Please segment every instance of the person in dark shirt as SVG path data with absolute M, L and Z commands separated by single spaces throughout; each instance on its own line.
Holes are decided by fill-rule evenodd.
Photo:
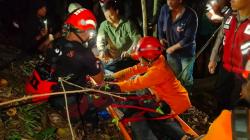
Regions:
M 44 0 L 34 0 L 30 2 L 30 12 L 22 28 L 23 32 L 23 39 L 21 47 L 25 50 L 31 54 L 33 54 L 37 52 L 41 51 L 42 45 L 46 45 L 44 44 L 48 38 L 49 30 L 48 22 L 46 18 L 47 14 L 47 6 Z
M 198 23 L 198 19 L 196 14 L 194 10 L 184 5 L 182 0 L 167 0 L 167 4 L 162 6 L 158 21 L 158 36 L 162 44 L 165 46 L 166 50 L 167 61 L 175 73 L 177 77 L 180 79 L 189 92 L 193 84 L 193 68 L 195 52 L 196 44 L 195 40 L 197 29 Z
M 95 57 L 91 50 L 90 41 L 94 38 L 96 27 L 96 20 L 93 14 L 88 9 L 82 8 L 77 10 L 69 15 L 65 22 L 64 37 L 54 40 L 51 46 L 48 50 L 44 59 L 36 68 L 33 73 L 33 74 L 26 84 L 26 92 L 29 94 L 40 94 L 59 91 L 63 91 L 63 89 L 59 82 L 59 77 L 72 83 L 83 87 L 87 87 L 87 82 L 86 77 L 90 76 L 96 83 L 102 83 L 104 75 L 103 68 L 100 61 Z M 85 94 L 71 94 L 67 95 L 67 99 L 69 108 L 69 112 L 72 122 L 75 123 L 79 122 L 85 115 L 87 111 L 96 107 L 105 107 L 104 102 L 102 102 L 103 98 L 99 98 L 99 104 L 95 104 L 95 100 L 94 96 L 89 96 Z M 65 101 L 63 95 L 56 95 L 56 96 L 37 98 L 33 99 L 33 101 L 43 101 L 48 100 L 52 107 L 64 111 L 65 107 Z M 65 84 L 65 90 L 76 90 L 76 87 L 69 85 Z

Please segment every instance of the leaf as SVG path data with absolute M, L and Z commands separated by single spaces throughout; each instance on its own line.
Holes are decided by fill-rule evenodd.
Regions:
M 55 134 L 56 128 L 50 127 L 52 128 L 48 128 L 42 131 L 37 134 L 36 134 L 35 138 L 37 139 L 35 140 L 46 140 L 44 139 L 48 140 L 52 140 L 55 139 L 56 134 L 55 136 Z

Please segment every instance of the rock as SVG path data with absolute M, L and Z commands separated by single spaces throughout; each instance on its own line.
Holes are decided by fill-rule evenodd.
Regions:
M 8 81 L 5 79 L 0 79 L 0 87 L 4 87 L 8 86 Z
M 12 117 L 16 115 L 17 114 L 17 110 L 14 106 L 14 108 L 11 108 L 7 110 L 6 114 L 10 117 Z
M 61 114 L 59 112 L 55 111 L 49 111 L 48 113 L 48 117 L 50 125 L 56 128 L 62 128 L 66 127 L 67 123 L 67 119 L 66 121 Z

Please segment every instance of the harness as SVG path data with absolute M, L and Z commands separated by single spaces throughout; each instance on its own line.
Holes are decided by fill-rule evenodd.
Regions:
M 52 76 L 53 74 L 53 72 L 55 72 L 57 68 L 57 64 L 59 60 L 63 59 L 63 57 L 71 59 L 75 54 L 74 53 L 76 46 L 76 45 L 71 42 L 64 39 L 61 39 L 57 41 L 53 44 L 53 49 L 51 53 L 48 57 L 48 60 L 47 60 L 51 68 L 49 72 Z M 72 78 L 75 74 L 74 73 L 70 73 L 62 77 L 66 80 L 68 80 Z M 55 78 L 57 78 L 56 76 Z
M 27 94 L 41 94 L 48 93 L 52 92 L 52 88 L 57 88 L 58 82 L 57 83 L 57 78 L 55 74 L 57 67 L 58 60 L 70 50 L 75 46 L 70 42 L 66 41 L 62 39 L 57 41 L 53 44 L 53 50 L 48 53 L 48 55 L 47 60 L 44 60 L 39 63 L 34 70 L 32 74 L 29 78 L 25 85 L 25 89 Z M 43 96 L 45 97 L 41 97 L 32 99 L 33 102 L 42 101 L 47 101 L 49 97 L 50 96 Z M 64 77 L 66 80 L 70 79 L 75 75 L 73 74 L 69 74 Z
M 172 113 L 168 114 L 164 109 L 164 107 L 162 108 L 159 103 L 160 102 L 155 102 L 155 108 L 151 106 L 149 107 L 144 107 L 139 104 L 143 102 L 151 100 L 155 101 L 155 97 L 156 96 L 144 94 L 146 95 L 131 95 L 127 97 L 124 101 L 127 102 L 133 100 L 138 101 L 139 105 L 135 105 L 111 104 L 111 105 L 107 107 L 107 109 L 109 113 L 112 117 L 113 118 L 112 122 L 114 122 L 117 126 L 123 135 L 125 139 L 126 140 L 132 140 L 131 136 L 130 131 L 126 131 L 128 125 L 129 126 L 131 122 L 144 121 L 149 121 L 153 120 L 154 121 L 158 121 L 168 119 L 176 119 L 179 123 L 184 131 L 189 134 L 195 136 L 193 137 L 198 137 L 199 135 L 190 127 L 176 114 Z M 119 110 L 117 111 L 118 108 L 123 109 L 133 109 L 138 111 L 132 117 L 128 117 L 120 114 Z M 145 113 L 155 114 L 155 115 L 148 117 L 149 116 L 145 116 L 144 117 Z M 162 111 L 163 108 L 165 112 Z
M 159 102 L 152 103 L 154 104 L 152 105 L 156 107 L 155 108 L 145 107 L 143 106 L 144 102 L 143 104 L 144 101 L 155 100 L 155 96 L 151 95 L 144 95 L 136 96 L 138 95 L 133 96 L 131 95 L 127 97 L 125 101 L 138 101 L 139 105 L 135 105 L 119 104 L 113 104 L 109 105 L 113 108 L 128 109 L 133 109 L 138 111 L 136 114 L 131 117 L 119 118 L 121 119 L 120 121 L 124 124 L 122 125 L 127 125 L 132 122 L 142 121 L 147 120 L 162 120 L 166 119 L 173 118 L 177 115 L 173 114 L 169 114 L 164 112 L 160 106 Z M 154 117 L 148 118 L 143 117 L 145 113 L 154 113 L 157 115 Z

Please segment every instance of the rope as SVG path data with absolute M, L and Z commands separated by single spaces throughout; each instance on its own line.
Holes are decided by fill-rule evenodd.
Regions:
M 17 102 L 18 102 L 31 99 L 34 98 L 48 96 L 52 96 L 57 95 L 68 94 L 81 93 L 88 94 L 85 92 L 94 92 L 99 93 L 110 96 L 121 99 L 126 100 L 126 97 L 124 97 L 117 95 L 112 94 L 112 92 L 108 92 L 94 89 L 90 88 L 85 88 L 78 85 L 75 86 L 78 86 L 83 89 L 79 90 L 74 90 L 68 91 L 54 92 L 41 94 L 35 95 L 30 95 L 26 96 L 26 95 L 22 97 L 15 99 L 7 101 L 0 103 L 0 106 L 2 106 L 10 104 Z M 72 84 L 74 83 L 71 83 L 62 79 L 62 81 L 66 82 L 66 83 L 71 85 Z M 121 94 L 123 93 L 118 93 Z
M 73 131 L 71 122 L 69 113 L 68 106 L 67 96 L 64 92 L 65 105 L 66 112 L 67 116 L 68 123 L 69 125 L 72 138 L 72 140 L 75 140 L 74 132 Z M 65 90 L 63 82 L 61 77 L 59 77 L 59 81 L 63 90 L 65 93 Z
M 210 38 L 208 40 L 196 54 L 194 58 L 193 57 L 194 60 L 189 63 L 181 72 L 181 73 L 178 74 L 177 78 L 180 79 L 180 78 L 188 67 L 190 67 L 193 63 L 200 55 L 207 47 L 211 42 L 212 40 L 215 36 L 216 33 L 217 35 L 217 32 L 221 29 L 222 25 L 220 25 L 214 32 Z
M 92 90 L 97 92 L 100 93 L 110 96 L 118 98 L 125 100 L 126 100 L 126 97 L 123 97 L 118 95 L 112 94 L 114 92 L 109 92 L 98 90 L 93 90 L 92 88 Z M 87 89 L 91 90 L 91 88 L 85 88 L 81 86 L 75 84 L 67 81 L 63 79 L 61 79 L 62 81 L 70 85 L 83 89 Z M 117 93 L 120 94 L 125 94 L 123 93 Z

